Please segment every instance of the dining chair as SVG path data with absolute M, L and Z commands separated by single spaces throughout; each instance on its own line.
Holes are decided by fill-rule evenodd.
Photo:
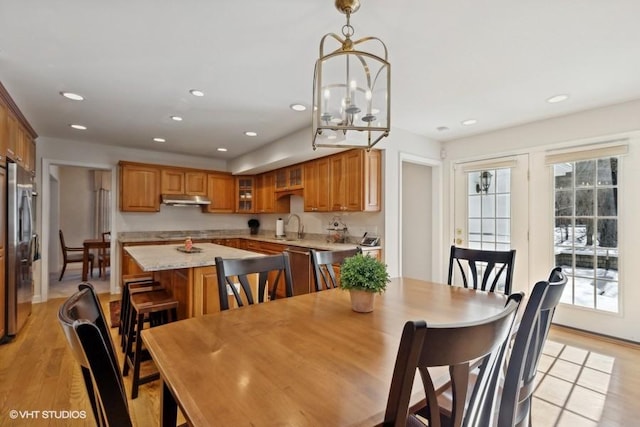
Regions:
M 264 303 L 265 291 L 268 291 L 269 299 L 276 300 L 277 288 L 280 282 L 284 282 L 286 297 L 293 297 L 293 284 L 288 252 L 280 253 L 282 254 L 236 259 L 224 259 L 220 257 L 215 258 L 220 305 L 220 310 L 229 310 L 229 295 L 233 294 L 236 304 L 241 308 L 245 303 L 251 305 L 255 303 L 255 298 L 251 289 L 252 276 L 258 275 L 257 297 L 258 303 Z
M 82 375 L 96 424 L 102 426 L 132 426 L 122 378 L 118 368 L 118 362 L 104 314 L 94 289 L 89 283 L 80 283 L 78 291 L 68 298 L 61 306 L 58 313 L 58 319 L 73 355 L 81 367 Z
M 59 277 L 59 281 L 61 281 L 66 270 L 67 264 L 74 263 L 82 263 L 83 259 L 84 247 L 72 247 L 66 246 L 63 231 L 59 228 L 59 238 L 61 246 L 63 257 L 63 264 L 61 272 Z M 90 264 L 90 269 L 91 277 L 93 277 L 94 254 L 88 253 L 88 260 Z
M 106 267 L 110 267 L 110 249 L 108 245 L 111 239 L 111 232 L 104 232 L 101 234 L 103 246 L 100 247 L 98 253 L 98 257 L 99 277 L 106 277 Z
M 451 245 L 448 275 L 448 284 L 452 286 L 454 277 L 454 263 L 459 267 L 456 271 L 460 274 L 465 288 L 472 287 L 473 289 L 493 292 L 498 288 L 502 288 L 503 292 L 507 295 L 511 294 L 512 280 L 515 258 L 516 253 L 515 249 L 507 251 L 496 251 L 462 248 Z
M 445 325 L 426 325 L 424 321 L 408 322 L 404 326 L 390 388 L 383 426 L 421 426 L 440 427 L 443 423 L 436 388 L 430 375 L 428 368 L 438 366 L 449 366 L 449 372 L 453 394 L 453 405 L 448 425 L 455 426 L 481 426 L 490 425 L 494 407 L 499 373 L 509 335 L 514 323 L 516 312 L 523 297 L 522 293 L 510 295 L 504 309 L 496 315 L 480 321 Z M 420 373 L 426 398 L 426 410 L 422 412 L 427 423 L 414 414 L 410 414 L 409 406 L 416 370 Z M 480 359 L 478 380 L 474 384 L 467 406 L 468 382 L 471 362 Z
M 568 279 L 559 266 L 551 271 L 548 281 L 541 281 L 535 284 L 524 311 L 511 349 L 503 385 L 498 418 L 498 427 L 531 426 L 531 409 L 537 368 L 550 327 L 555 310 L 560 301 L 563 292 Z
M 339 276 L 336 275 L 335 269 L 340 267 L 344 259 L 355 255 L 362 252 L 361 248 L 336 251 L 318 251 L 311 248 L 310 255 L 313 267 L 315 288 L 316 292 L 328 289 L 339 287 Z

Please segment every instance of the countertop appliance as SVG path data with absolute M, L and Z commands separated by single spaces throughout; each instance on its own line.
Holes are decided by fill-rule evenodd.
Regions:
M 31 308 L 33 293 L 33 275 L 32 271 L 35 247 L 34 222 L 32 208 L 33 176 L 17 163 L 7 162 L 7 190 L 6 194 L 7 206 L 6 231 L 7 241 L 7 273 L 6 277 L 7 297 L 6 301 L 7 325 L 7 335 L 11 337 L 16 335 L 24 325 L 31 312 Z

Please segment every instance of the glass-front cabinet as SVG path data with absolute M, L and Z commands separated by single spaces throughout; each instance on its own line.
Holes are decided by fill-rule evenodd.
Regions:
M 284 168 L 278 169 L 275 173 L 275 191 L 285 191 L 301 189 L 303 188 L 303 164 L 299 164 Z
M 240 176 L 236 178 L 236 212 L 241 213 L 255 213 L 255 187 L 254 185 L 255 181 L 253 176 Z

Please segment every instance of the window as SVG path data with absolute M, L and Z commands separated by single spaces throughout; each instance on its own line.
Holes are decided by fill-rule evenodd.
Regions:
M 476 249 L 505 251 L 510 250 L 511 236 L 511 214 L 510 210 L 511 198 L 511 168 L 497 169 L 478 171 L 468 173 L 468 229 L 468 236 L 469 248 Z
M 468 172 L 467 177 L 467 204 L 467 223 L 467 239 L 469 248 L 476 249 L 499 251 L 506 251 L 511 249 L 511 167 Z M 503 275 L 496 286 L 497 290 L 504 291 L 504 284 L 505 276 Z M 482 265 L 477 272 L 478 278 L 481 282 L 485 269 Z M 489 280 L 494 280 L 492 275 Z M 470 270 L 467 274 L 471 274 Z
M 600 159 L 557 163 L 553 164 L 554 178 L 555 221 L 554 232 L 554 252 L 556 265 L 561 266 L 569 278 L 561 302 L 592 309 L 613 312 L 619 312 L 618 289 L 618 261 L 619 257 L 618 244 L 618 157 L 605 157 Z

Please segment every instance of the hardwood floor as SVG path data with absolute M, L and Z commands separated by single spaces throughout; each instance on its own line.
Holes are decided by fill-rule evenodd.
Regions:
M 640 346 L 596 337 L 560 327 L 553 327 L 540 366 L 541 370 L 535 395 L 533 425 L 537 427 L 558 426 L 624 426 L 637 425 L 640 414 L 637 403 L 640 393 L 640 370 L 637 366 L 640 356 Z M 0 426 L 92 426 L 94 423 L 79 369 L 70 353 L 57 321 L 57 310 L 64 299 L 54 299 L 44 303 L 34 305 L 32 314 L 25 328 L 13 342 L 0 346 Z M 139 397 L 130 402 L 130 411 L 135 426 L 158 426 L 160 381 L 141 386 Z M 108 301 L 117 297 L 102 293 L 103 308 L 108 316 Z M 78 416 L 80 411 L 84 411 L 86 419 L 69 419 L 68 416 Z M 12 410 L 23 411 L 15 420 L 10 418 Z M 126 392 L 130 396 L 130 379 L 125 377 Z M 114 327 L 114 341 L 118 332 Z

